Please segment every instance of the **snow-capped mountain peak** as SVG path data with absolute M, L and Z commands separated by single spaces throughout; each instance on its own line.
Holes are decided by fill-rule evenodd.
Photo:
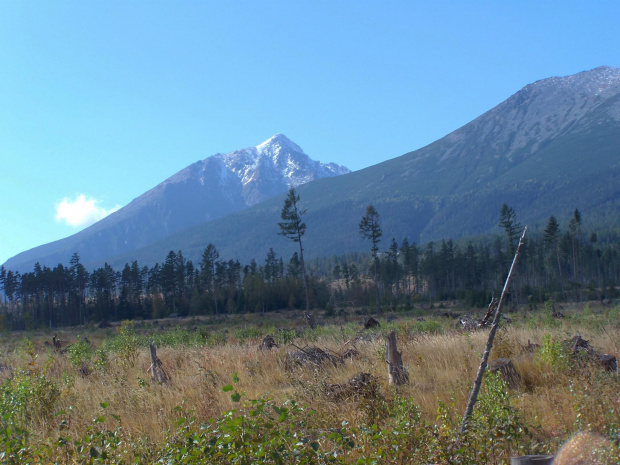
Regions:
M 256 146 L 256 151 L 260 154 L 264 153 L 285 151 L 294 152 L 304 153 L 302 149 L 296 144 L 285 136 L 284 134 L 278 133 L 260 144 Z
M 245 148 L 224 154 L 217 154 L 213 158 L 220 160 L 231 173 L 238 178 L 243 192 L 244 199 L 247 205 L 253 205 L 285 191 L 290 187 L 296 187 L 316 179 L 341 175 L 350 172 L 347 168 L 333 163 L 325 164 L 311 159 L 299 146 L 282 134 L 277 134 L 254 147 Z

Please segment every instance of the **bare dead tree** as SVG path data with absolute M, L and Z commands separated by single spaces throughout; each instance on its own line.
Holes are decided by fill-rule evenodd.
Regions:
M 482 382 L 483 377 L 493 343 L 499 324 L 502 306 L 508 292 L 513 273 L 516 269 L 516 265 L 522 248 L 527 231 L 527 227 L 525 227 L 514 256 L 512 264 L 504 285 L 499 301 L 496 308 L 491 329 L 489 335 L 473 387 L 469 397 L 465 412 L 463 416 L 460 432 L 463 433 L 466 429 L 468 420 L 472 413 Z

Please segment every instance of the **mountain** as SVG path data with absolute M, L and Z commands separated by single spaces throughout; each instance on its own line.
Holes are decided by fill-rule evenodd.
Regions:
M 78 251 L 83 263 L 98 263 L 149 245 L 176 232 L 185 230 L 195 225 L 216 219 L 257 204 L 288 190 L 289 186 L 297 187 L 313 180 L 345 174 L 349 172 L 348 168 L 332 163 L 326 164 L 313 160 L 296 144 L 282 134 L 277 134 L 259 145 L 223 154 L 217 154 L 188 166 L 114 213 L 95 224 L 70 237 L 26 251 L 8 260 L 5 266 L 9 269 L 30 270 L 38 260 L 42 265 L 54 266 L 60 262 L 67 263 L 74 252 Z
M 566 220 L 577 207 L 582 212 L 585 223 L 617 226 L 620 209 L 620 68 L 602 67 L 570 76 L 545 79 L 526 86 L 508 99 L 469 123 L 428 146 L 362 170 L 338 177 L 318 180 L 299 187 L 302 206 L 308 210 L 304 218 L 308 228 L 304 244 L 308 258 L 368 249 L 358 235 L 358 224 L 368 204 L 372 203 L 380 214 L 384 240 L 382 246 L 387 248 L 391 238 L 420 242 L 492 232 L 498 232 L 499 210 L 504 202 L 514 208 L 520 221 L 535 228 L 543 225 L 551 214 L 555 215 L 566 229 Z M 262 259 L 270 246 L 286 257 L 294 251 L 294 245 L 279 237 L 277 223 L 284 196 L 278 196 L 251 208 L 189 229 L 133 254 L 115 258 L 119 264 L 135 259 L 148 263 L 161 262 L 169 250 L 182 250 L 187 258 L 197 260 L 208 242 L 214 242 L 222 256 L 246 262 L 251 258 Z
M 469 123 L 426 147 L 356 172 L 313 180 L 298 187 L 302 207 L 307 208 L 305 250 L 308 258 L 367 249 L 358 232 L 358 225 L 367 205 L 372 203 L 380 214 L 385 249 L 392 237 L 417 242 L 499 231 L 497 227 L 501 205 L 505 202 L 517 212 L 518 220 L 531 226 L 542 225 L 552 213 L 562 222 L 577 208 L 581 211 L 585 222 L 617 226 L 620 208 L 620 70 L 607 66 L 569 76 L 545 79 L 526 86 L 508 99 Z M 242 187 L 230 196 L 215 191 L 200 207 L 180 205 L 180 195 L 166 208 L 167 218 L 156 208 L 149 209 L 154 218 L 140 218 L 138 199 L 123 209 L 89 228 L 87 248 L 74 248 L 80 241 L 66 242 L 60 253 L 50 254 L 52 243 L 22 254 L 8 261 L 6 267 L 30 268 L 36 260 L 46 263 L 68 262 L 71 253 L 77 249 L 84 258 L 86 249 L 102 248 L 98 259 L 82 260 L 98 267 L 106 260 L 117 268 L 136 259 L 141 265 L 162 262 L 169 250 L 182 250 L 186 257 L 197 262 L 208 242 L 214 243 L 224 259 L 236 258 L 245 263 L 255 257 L 259 262 L 272 246 L 279 255 L 289 256 L 296 246 L 278 235 L 278 223 L 284 194 L 264 200 L 272 193 L 259 182 L 248 188 L 253 176 L 268 180 L 258 154 L 275 152 L 257 147 L 239 155 L 239 166 L 253 166 L 252 174 L 240 177 L 242 169 L 226 162 L 226 156 L 217 156 L 205 161 L 214 165 L 206 184 L 225 185 L 229 182 Z M 174 232 L 167 228 L 161 239 L 141 248 L 136 243 L 144 240 L 134 222 L 150 221 L 150 227 L 169 228 L 188 212 L 204 212 L 211 203 L 222 210 L 198 217 L 193 225 L 185 223 Z M 289 163 L 279 156 L 268 156 L 281 174 Z M 170 183 L 169 191 L 181 190 L 182 182 Z M 289 140 L 280 142 L 280 152 L 293 145 Z M 197 193 L 201 177 L 191 175 Z M 199 173 L 202 165 L 187 167 Z M 152 200 L 151 204 L 163 207 L 161 202 Z

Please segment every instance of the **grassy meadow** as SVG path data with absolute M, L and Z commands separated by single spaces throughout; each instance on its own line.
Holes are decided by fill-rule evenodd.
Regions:
M 563 318 L 553 318 L 550 304 L 536 311 L 515 310 L 502 321 L 490 359 L 510 357 L 521 379 L 511 386 L 499 375 L 487 375 L 466 433 L 459 434 L 461 420 L 489 330 L 464 331 L 457 319 L 441 316 L 445 311 L 481 317 L 483 313 L 446 302 L 442 307 L 376 316 L 381 326 L 364 331 L 361 311 L 329 317 L 315 312 L 320 325 L 310 330 L 299 312 L 241 315 L 218 318 L 124 322 L 108 328 L 82 327 L 58 330 L 61 348 L 54 348 L 50 331 L 0 334 L 0 463 L 308 463 L 394 464 L 399 463 L 510 463 L 511 455 L 555 454 L 561 444 L 578 431 L 589 431 L 614 441 L 620 438 L 620 379 L 583 356 L 575 355 L 565 342 L 579 332 L 599 353 L 618 355 L 620 344 L 620 309 L 617 305 L 579 304 L 562 308 Z M 388 386 L 384 336 L 392 330 L 396 332 L 398 345 L 411 380 L 400 387 Z M 335 357 L 349 349 L 356 349 L 350 357 L 320 364 L 296 362 L 289 354 L 315 347 Z M 171 381 L 162 385 L 151 380 L 148 344 L 152 341 Z M 280 346 L 269 351 L 257 349 L 265 335 L 270 334 Z M 371 374 L 361 386 L 348 383 L 361 372 Z

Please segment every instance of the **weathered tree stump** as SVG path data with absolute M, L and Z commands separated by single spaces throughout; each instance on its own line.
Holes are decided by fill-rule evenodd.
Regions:
M 613 372 L 617 372 L 618 371 L 617 366 L 617 360 L 615 356 L 607 354 L 603 354 L 598 356 L 598 361 L 601 366 L 607 371 Z
M 572 352 L 576 353 L 581 349 L 588 351 L 592 349 L 591 348 L 588 341 L 582 338 L 581 334 L 577 334 L 570 340 L 570 344 Z
M 54 334 L 54 335 L 52 339 L 53 343 L 53 347 L 56 351 L 60 351 L 62 347 L 63 341 L 57 338 L 57 334 Z
M 371 317 L 370 317 L 363 323 L 364 329 L 369 329 L 374 328 L 380 326 L 380 324 L 378 321 Z
M 263 350 L 270 351 L 273 347 L 278 348 L 278 346 L 274 339 L 272 335 L 267 335 L 263 340 L 259 346 L 258 348 L 259 350 Z
M 388 380 L 390 385 L 401 385 L 409 382 L 409 375 L 402 362 L 402 354 L 397 349 L 395 332 L 391 331 L 387 337 L 386 352 L 386 356 L 388 367 Z
M 151 364 L 148 370 L 151 372 L 151 376 L 152 380 L 161 384 L 164 384 L 170 381 L 170 377 L 163 368 L 161 360 L 157 357 L 156 350 L 154 342 L 150 342 L 150 352 Z
M 315 318 L 314 320 L 314 315 L 310 312 L 304 312 L 304 318 L 306 322 L 310 327 L 311 329 L 315 329 L 316 325 Z
M 521 382 L 521 377 L 515 368 L 512 362 L 509 358 L 499 358 L 491 361 L 488 365 L 489 370 L 493 373 L 500 372 L 502 377 L 509 385 L 513 389 L 519 386 Z

